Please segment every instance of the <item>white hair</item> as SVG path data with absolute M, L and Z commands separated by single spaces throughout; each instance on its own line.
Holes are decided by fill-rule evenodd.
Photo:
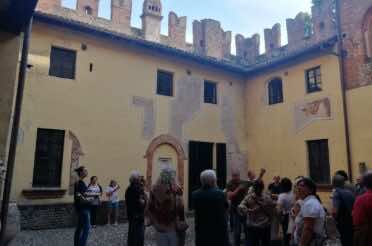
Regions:
M 140 173 L 137 171 L 133 171 L 130 173 L 130 177 L 129 179 L 130 183 L 132 183 L 139 179 L 140 177 Z
M 217 178 L 216 176 L 216 172 L 213 170 L 204 170 L 200 175 L 200 180 L 203 187 L 215 187 L 216 185 Z

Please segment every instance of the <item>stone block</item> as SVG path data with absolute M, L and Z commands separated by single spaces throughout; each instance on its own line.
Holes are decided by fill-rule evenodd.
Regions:
M 219 59 L 229 58 L 231 54 L 231 32 L 226 32 L 221 28 L 221 24 L 217 21 L 212 19 L 206 19 L 199 21 L 194 21 L 193 24 L 194 46 L 194 51 L 201 55 L 213 57 Z
M 311 17 L 306 13 L 301 12 L 294 18 L 296 19 L 287 19 L 286 23 L 287 27 L 288 37 L 288 45 L 290 49 L 296 49 L 302 47 L 306 40 L 311 38 L 312 32 L 311 25 L 310 20 L 311 22 Z
M 278 23 L 277 23 L 270 29 L 265 29 L 264 31 L 265 45 L 265 49 L 266 53 L 271 53 L 272 51 L 281 47 L 281 25 Z
M 96 17 L 98 16 L 99 0 L 77 0 L 77 11 L 82 13 Z
M 175 12 L 170 12 L 169 15 L 168 29 L 169 45 L 176 48 L 185 49 L 186 47 L 186 33 L 187 21 L 187 17 L 178 17 Z
M 245 63 L 251 64 L 255 63 L 258 56 L 259 56 L 260 44 L 260 37 L 257 33 L 250 38 L 246 38 L 242 35 L 238 34 L 235 39 L 236 43 L 236 54 L 240 61 L 244 62 Z
M 314 38 L 316 41 L 320 41 L 329 39 L 337 34 L 335 8 L 336 8 L 334 0 L 323 0 L 316 4 L 312 5 L 312 21 L 314 33 Z
M 131 24 L 132 6 L 132 0 L 112 0 L 111 3 L 111 20 L 114 25 L 120 25 L 121 27 L 129 29 Z
M 39 0 L 37 6 L 36 5 L 36 10 L 39 11 L 48 12 L 48 13 L 52 12 L 56 9 L 61 7 L 61 0 Z

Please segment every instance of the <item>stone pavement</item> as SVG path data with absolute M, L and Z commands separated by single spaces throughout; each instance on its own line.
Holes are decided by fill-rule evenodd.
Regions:
M 17 235 L 17 237 L 8 246 L 73 246 L 73 237 L 74 229 L 70 228 L 70 229 L 45 230 L 35 231 L 23 231 Z M 127 224 L 122 224 L 118 226 L 109 225 L 92 228 L 89 238 L 88 246 L 127 246 L 126 241 L 128 228 Z M 154 235 L 154 231 L 152 227 L 146 229 L 146 237 L 145 246 L 155 246 Z M 186 246 L 193 246 L 194 244 L 193 240 L 194 236 L 192 221 L 190 221 L 190 228 L 187 233 L 187 241 Z

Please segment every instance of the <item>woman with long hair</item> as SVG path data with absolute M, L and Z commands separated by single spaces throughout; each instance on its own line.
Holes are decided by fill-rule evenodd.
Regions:
M 93 197 L 93 199 L 91 207 L 91 224 L 94 228 L 97 224 L 97 212 L 101 204 L 100 198 L 102 194 L 102 187 L 99 185 L 97 176 L 92 176 L 90 179 L 90 183 L 89 183 L 87 191 L 89 194 L 89 195 Z
M 150 192 L 150 196 L 148 208 L 148 211 L 151 222 L 156 231 L 156 240 L 157 246 L 178 246 L 177 227 L 177 223 L 182 216 L 180 216 L 184 211 L 184 207 L 182 197 L 180 197 L 176 187 L 176 180 L 175 182 L 176 172 L 171 168 L 164 168 L 161 172 L 156 184 L 152 188 Z

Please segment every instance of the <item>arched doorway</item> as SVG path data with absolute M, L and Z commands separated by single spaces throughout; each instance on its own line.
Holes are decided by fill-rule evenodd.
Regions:
M 161 135 L 152 140 L 147 149 L 145 156 L 143 157 L 147 159 L 147 168 L 146 172 L 147 186 L 148 190 L 150 188 L 153 182 L 153 175 L 157 173 L 154 169 L 158 166 L 156 162 L 163 161 L 158 158 L 163 158 L 157 153 L 162 153 L 162 151 L 167 151 L 167 147 L 169 150 L 169 146 L 175 153 L 176 160 L 174 160 L 176 166 L 177 176 L 179 184 L 183 187 L 184 183 L 184 163 L 186 159 L 186 156 L 182 146 L 177 139 L 170 135 L 164 134 L 166 135 Z M 165 162 L 170 161 L 166 158 L 172 159 L 172 154 L 171 154 L 164 157 L 164 161 Z M 157 157 L 157 160 L 154 158 Z
M 364 37 L 364 43 L 366 51 L 366 54 L 368 58 L 372 58 L 372 6 L 366 13 L 366 14 L 364 17 L 363 23 L 362 30 Z

